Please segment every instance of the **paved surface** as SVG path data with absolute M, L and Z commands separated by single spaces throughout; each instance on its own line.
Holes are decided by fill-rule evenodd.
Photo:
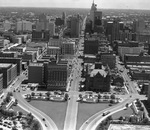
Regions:
M 118 58 L 117 60 L 117 64 L 118 70 L 123 70 L 123 72 L 121 74 L 125 81 L 128 85 L 128 88 L 130 93 L 128 95 L 124 95 L 121 97 L 125 100 L 123 102 L 119 103 L 116 105 L 112 107 L 105 109 L 104 110 L 97 113 L 91 117 L 85 122 L 83 124 L 80 128 L 79 130 L 95 130 L 98 125 L 101 121 L 105 119 L 106 115 L 105 117 L 101 115 L 105 112 L 108 111 L 110 112 L 110 114 L 106 116 L 108 116 L 115 113 L 116 112 L 118 112 L 118 110 L 122 110 L 125 106 L 128 102 L 128 104 L 132 103 L 136 98 L 137 100 L 137 98 L 142 100 L 147 98 L 143 95 L 139 95 L 134 84 L 130 79 L 127 74 L 127 69 L 126 69 L 122 66 L 118 64 Z
M 81 44 L 84 40 L 84 38 L 83 37 L 79 39 L 79 42 L 77 50 L 75 57 L 72 61 L 73 68 L 72 71 L 72 78 L 71 76 L 72 81 L 70 87 L 70 91 L 68 92 L 69 94 L 70 100 L 68 101 L 68 105 L 67 109 L 66 116 L 64 124 L 64 130 L 76 130 L 77 117 L 78 107 L 78 103 L 77 101 L 79 93 L 78 91 L 79 87 L 79 82 L 81 79 L 81 63 L 84 62 L 80 59 L 78 59 L 79 53 L 79 49 L 81 45 Z M 85 17 L 82 29 L 84 29 L 86 19 Z
M 31 112 L 39 121 L 40 122 L 43 129 L 44 130 L 58 130 L 57 126 L 55 124 L 51 118 L 44 113 L 34 107 L 27 102 L 22 96 L 20 92 L 13 92 L 13 95 L 18 101 L 19 106 L 23 109 L 28 112 Z M 13 86 L 11 85 L 10 84 L 11 88 L 10 86 L 9 88 L 5 90 L 5 94 L 6 93 L 10 91 L 12 91 L 20 87 L 21 82 L 27 77 L 23 74 L 22 73 L 19 77 L 18 75 L 18 80 L 15 82 Z M 44 117 L 46 121 L 44 123 L 42 120 Z

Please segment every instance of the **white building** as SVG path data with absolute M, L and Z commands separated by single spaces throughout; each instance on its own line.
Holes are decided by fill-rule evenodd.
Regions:
M 50 32 L 50 36 L 54 36 L 55 34 L 55 23 L 54 22 L 50 22 L 48 25 L 49 30 Z
M 124 61 L 124 55 L 127 54 L 138 54 L 138 56 L 143 49 L 144 51 L 144 46 L 140 47 L 123 47 L 119 46 L 118 49 L 119 56 L 121 56 L 123 61 Z

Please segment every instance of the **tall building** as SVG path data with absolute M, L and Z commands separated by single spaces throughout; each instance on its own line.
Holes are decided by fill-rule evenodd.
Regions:
M 48 44 L 50 46 L 61 47 L 61 45 L 63 41 L 61 38 L 57 37 L 58 38 L 50 38 Z
M 18 32 L 22 31 L 20 32 L 29 31 L 31 32 L 32 30 L 32 23 L 31 22 L 22 20 L 23 21 L 18 21 L 17 24 L 16 29 L 17 27 L 17 32 Z
M 15 79 L 17 76 L 17 64 L 11 64 L 1 63 L 0 66 L 0 73 L 4 74 L 3 75 L 3 87 L 6 88 L 7 88 L 8 85 L 14 80 L 15 80 Z
M 47 76 L 45 77 L 49 78 L 47 80 L 47 89 L 52 90 L 61 90 L 65 91 L 66 89 L 68 75 L 67 64 L 58 63 L 54 62 L 50 62 L 52 63 L 47 64 Z
M 71 19 L 71 29 L 70 27 L 71 34 L 71 38 L 78 38 L 80 36 L 81 26 L 81 19 L 79 15 L 79 14 L 76 16 L 72 16 Z
M 94 38 L 87 38 L 89 39 L 85 39 L 84 44 L 84 54 L 97 54 L 98 53 L 98 49 L 99 45 L 98 40 Z
M 48 25 L 49 32 L 50 36 L 51 37 L 55 35 L 55 23 L 54 22 L 50 22 Z
M 30 63 L 29 67 L 28 68 L 28 82 L 31 83 L 36 83 L 43 84 L 44 82 L 44 65 L 41 63 Z
M 66 13 L 64 11 L 62 14 L 62 19 L 64 22 L 65 27 L 66 25 Z
M 150 105 L 150 84 L 149 82 L 148 91 L 148 99 Z
M 8 63 L 13 64 L 17 64 L 17 75 L 21 75 L 20 74 L 22 71 L 22 59 L 20 58 L 4 57 L 0 57 L 0 63 L 6 63 L 7 64 Z
M 2 94 L 3 90 L 3 74 L 0 74 L 0 94 Z
M 64 41 L 61 46 L 61 54 L 64 55 L 74 55 L 75 51 L 75 42 L 68 41 Z
M 102 12 L 97 10 L 97 6 L 94 2 L 94 0 L 93 1 L 90 12 L 90 18 L 92 22 L 92 30 L 97 30 L 98 27 L 102 25 Z

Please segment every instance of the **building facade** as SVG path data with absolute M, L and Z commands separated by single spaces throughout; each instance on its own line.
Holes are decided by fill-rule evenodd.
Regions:
M 0 63 L 6 63 L 17 64 L 17 75 L 21 75 L 20 74 L 22 71 L 22 59 L 21 58 L 17 58 L 5 57 L 0 57 Z
M 17 64 L 7 64 L 1 63 L 0 66 L 0 73 L 4 74 L 3 75 L 3 87 L 6 88 L 7 88 L 8 85 L 14 80 L 15 80 L 15 79 L 17 76 Z
M 48 69 L 47 71 L 47 75 L 48 79 L 47 80 L 47 89 L 50 90 L 61 90 L 65 91 L 66 89 L 68 74 L 67 69 L 67 65 L 63 64 L 49 63 L 47 69 Z
M 51 56 L 56 56 L 57 53 L 59 56 L 60 52 L 60 47 L 50 46 L 48 46 L 47 50 L 47 54 Z
M 36 83 L 43 84 L 44 82 L 44 65 L 41 63 L 30 63 L 28 67 L 28 82 L 31 83 Z
M 0 94 L 4 93 L 3 92 L 3 74 L 1 72 L 0 77 Z

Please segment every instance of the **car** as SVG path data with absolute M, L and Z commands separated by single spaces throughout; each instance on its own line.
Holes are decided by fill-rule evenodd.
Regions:
M 107 111 L 103 113 L 103 116 L 105 116 L 109 114 L 111 112 Z
M 41 119 L 44 121 L 45 121 L 45 118 Z

